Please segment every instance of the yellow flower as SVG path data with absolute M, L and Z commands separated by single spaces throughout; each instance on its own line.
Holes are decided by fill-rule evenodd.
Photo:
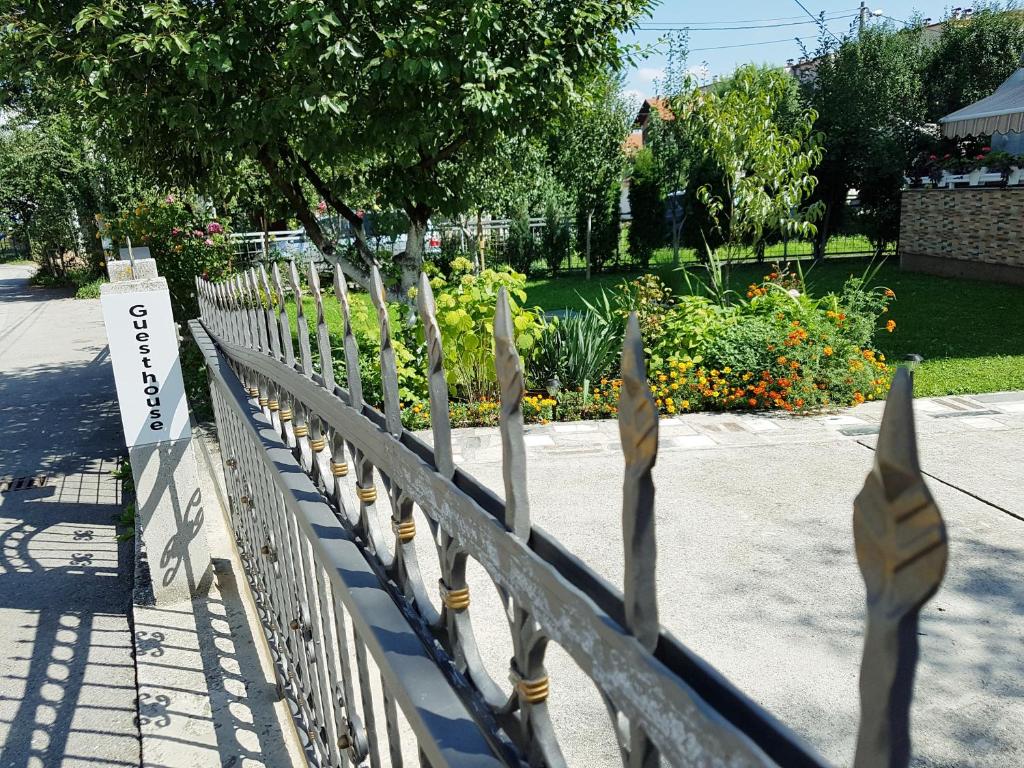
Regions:
M 886 324 L 886 330 L 890 333 L 894 332 L 896 325 L 896 321 L 889 319 Z

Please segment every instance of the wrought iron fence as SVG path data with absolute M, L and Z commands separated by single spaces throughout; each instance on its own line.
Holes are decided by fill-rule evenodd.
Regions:
M 344 322 L 345 389 L 337 385 L 318 272 L 311 268 L 308 280 L 318 309 L 314 324 L 320 364 L 316 367 L 295 264 L 288 275 L 296 296 L 297 326 L 289 322 L 280 272 L 256 269 L 217 284 L 197 281 L 202 317 L 191 324 L 207 363 L 225 466 L 234 531 L 275 657 L 280 684 L 289 698 L 312 764 L 401 764 L 411 748 L 428 765 L 563 765 L 565 761 L 548 712 L 549 677 L 544 658 L 549 643 L 558 643 L 593 682 L 605 702 L 624 766 L 823 766 L 815 752 L 659 625 L 656 592 L 655 492 L 651 472 L 658 453 L 658 416 L 645 375 L 643 348 L 635 318 L 629 322 L 624 346 L 619 424 L 625 463 L 623 490 L 624 594 L 617 591 L 540 528 L 531 525 L 521 404 L 525 384 L 506 295 L 499 296 L 494 329 L 505 501 L 456 466 L 452 451 L 442 347 L 429 282 L 422 280 L 417 303 L 428 343 L 432 446 L 402 428 L 394 352 L 380 275 L 372 275 L 380 331 L 384 413 L 364 403 L 345 280 L 336 271 L 333 288 Z M 909 711 L 917 657 L 917 613 L 941 582 L 947 553 L 944 524 L 917 467 L 909 373 L 898 371 L 886 407 L 873 468 L 854 504 L 854 542 L 867 589 L 867 624 L 861 678 L 862 711 L 855 766 L 906 766 L 910 758 Z M 510 693 L 487 673 L 474 635 L 466 564 L 480 563 L 502 596 L 511 640 Z M 437 585 L 426 583 L 413 541 L 423 534 L 431 537 L 441 576 Z M 429 531 L 417 530 L 415 510 L 427 519 Z

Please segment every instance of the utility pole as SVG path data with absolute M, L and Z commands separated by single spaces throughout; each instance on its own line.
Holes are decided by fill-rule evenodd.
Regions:
M 866 25 L 869 11 L 865 0 L 861 0 L 859 8 L 859 34 L 862 35 Z

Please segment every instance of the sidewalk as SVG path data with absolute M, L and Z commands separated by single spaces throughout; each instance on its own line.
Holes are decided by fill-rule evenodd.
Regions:
M 132 563 L 130 546 L 116 543 L 114 520 L 121 512 L 120 484 L 112 475 L 122 443 L 99 303 L 64 298 L 64 293 L 28 288 L 29 267 L 0 266 L 0 479 L 46 475 L 43 487 L 0 493 L 0 767 L 5 768 L 103 766 L 136 766 L 139 762 L 135 672 L 129 623 Z

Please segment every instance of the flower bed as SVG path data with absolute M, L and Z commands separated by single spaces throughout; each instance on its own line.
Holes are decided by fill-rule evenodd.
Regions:
M 504 285 L 512 296 L 515 329 L 530 391 L 522 403 L 526 423 L 615 417 L 617 410 L 619 353 L 626 317 L 636 311 L 647 352 L 650 387 L 660 412 L 666 415 L 705 410 L 776 410 L 808 412 L 884 398 L 891 372 L 884 356 L 871 345 L 875 332 L 895 332 L 895 322 L 884 319 L 895 293 L 884 287 L 869 287 L 873 274 L 849 279 L 840 291 L 814 298 L 808 291 L 802 275 L 776 269 L 740 293 L 724 288 L 720 277 L 702 286 L 693 283 L 694 294 L 677 296 L 653 274 L 622 284 L 582 314 L 559 320 L 544 320 L 537 309 L 523 307 L 523 276 L 513 272 L 487 270 L 475 276 L 467 265 L 456 264 L 455 274 L 433 280 L 451 390 L 450 414 L 453 427 L 497 425 L 500 408 L 493 366 L 491 328 L 498 285 Z M 407 325 L 396 332 L 404 424 L 411 429 L 429 428 L 429 402 L 423 376 L 425 353 L 422 328 Z M 374 399 L 374 372 L 367 371 L 367 399 Z M 376 339 L 363 339 L 360 348 L 376 345 Z

